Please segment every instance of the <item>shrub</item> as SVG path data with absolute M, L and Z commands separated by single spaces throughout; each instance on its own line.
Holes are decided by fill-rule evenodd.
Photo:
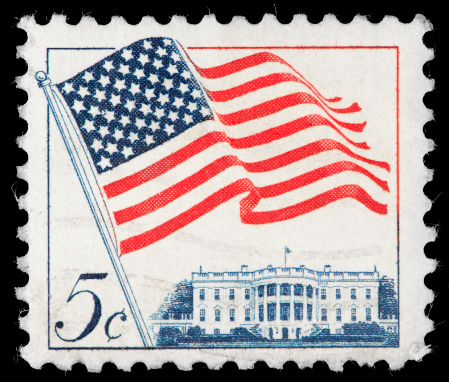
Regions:
M 165 327 L 161 327 L 160 332 L 159 330 L 157 345 L 160 346 L 177 346 L 178 344 L 178 338 L 182 336 L 181 330 L 177 328 L 164 326 Z

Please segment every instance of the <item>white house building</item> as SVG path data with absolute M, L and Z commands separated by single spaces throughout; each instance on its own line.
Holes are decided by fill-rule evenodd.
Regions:
M 329 329 L 331 333 L 342 333 L 342 326 L 346 323 L 378 321 L 378 302 L 379 274 L 375 268 L 373 272 L 340 272 L 332 271 L 330 266 L 325 266 L 324 271 L 315 271 L 301 266 L 297 268 L 274 268 L 269 266 L 265 269 L 249 272 L 246 265 L 242 267 L 240 272 L 206 272 L 192 273 L 193 297 L 193 313 L 192 326 L 198 326 L 207 334 L 227 334 L 237 327 L 245 327 L 253 333 L 258 333 L 267 338 L 282 338 L 287 339 L 300 338 L 322 329 Z

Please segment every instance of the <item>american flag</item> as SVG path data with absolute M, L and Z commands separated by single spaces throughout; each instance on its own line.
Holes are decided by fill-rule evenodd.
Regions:
M 370 148 L 365 142 L 357 142 L 348 138 L 344 130 L 361 133 L 366 122 L 344 122 L 337 115 L 354 115 L 362 109 L 355 103 L 345 108 L 332 107 L 340 98 L 327 99 L 292 66 L 276 55 L 266 52 L 253 54 L 209 68 L 201 68 L 193 63 L 180 44 L 169 38 L 149 38 L 131 44 L 56 86 L 75 120 L 96 172 L 96 181 L 108 211 L 121 256 L 142 249 L 168 236 L 233 198 L 240 196 L 240 220 L 246 224 L 266 224 L 294 218 L 323 207 L 340 199 L 352 198 L 377 214 L 387 214 L 387 206 L 375 200 L 357 180 L 361 177 L 384 192 L 388 192 L 387 182 L 374 175 L 372 169 L 390 170 L 387 163 L 370 159 L 356 152 Z M 343 173 L 344 185 L 332 180 Z M 337 152 L 343 160 L 325 154 Z M 322 183 L 317 189 L 306 186 Z M 340 140 L 330 138 L 336 133 Z

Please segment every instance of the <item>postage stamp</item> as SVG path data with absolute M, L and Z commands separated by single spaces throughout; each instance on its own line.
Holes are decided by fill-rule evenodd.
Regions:
M 68 25 L 63 16 L 56 16 L 46 25 L 38 25 L 31 16 L 23 18 L 18 25 L 29 35 L 25 45 L 18 47 L 18 55 L 26 60 L 29 71 L 18 79 L 18 86 L 28 92 L 28 101 L 21 109 L 21 115 L 28 123 L 28 132 L 18 140 L 30 159 L 17 173 L 29 183 L 29 191 L 19 202 L 30 216 L 27 225 L 19 229 L 19 236 L 29 244 L 29 253 L 19 260 L 19 266 L 30 275 L 28 284 L 16 293 L 29 304 L 29 313 L 19 321 L 31 338 L 20 353 L 36 369 L 49 362 L 66 371 L 77 361 L 98 372 L 106 361 L 128 371 L 136 361 L 154 369 L 169 361 L 186 370 L 198 361 L 217 369 L 227 361 L 235 361 L 240 368 L 251 368 L 258 360 L 280 369 L 287 360 L 304 367 L 323 360 L 334 370 L 341 370 L 347 360 L 370 365 L 384 359 L 393 370 L 428 353 L 423 337 L 434 327 L 423 311 L 434 297 L 423 281 L 436 265 L 424 255 L 424 245 L 436 236 L 422 219 L 431 206 L 422 189 L 432 176 L 421 159 L 434 146 L 423 134 L 423 125 L 433 117 L 421 100 L 434 84 L 422 74 L 422 66 L 434 56 L 421 39 L 432 27 L 426 19 L 418 16 L 408 25 L 390 17 L 375 25 L 360 16 L 347 25 L 328 15 L 318 25 L 309 24 L 305 16 L 297 16 L 286 26 L 270 15 L 254 26 L 241 18 L 222 26 L 211 15 L 195 26 L 178 16 L 165 26 L 148 17 L 135 26 L 115 17 L 108 25 L 98 25 L 93 18 L 84 17 L 78 25 Z

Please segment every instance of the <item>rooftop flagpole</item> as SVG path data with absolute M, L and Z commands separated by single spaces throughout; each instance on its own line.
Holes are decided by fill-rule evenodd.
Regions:
M 84 147 L 79 134 L 76 130 L 72 120 L 70 111 L 68 111 L 60 97 L 51 85 L 51 81 L 43 71 L 38 71 L 35 76 L 39 86 L 42 88 L 46 97 L 50 108 L 54 116 L 72 162 L 104 242 L 113 266 L 136 324 L 144 346 L 148 348 L 153 346 L 152 341 L 132 290 L 121 262 L 117 244 L 114 238 L 112 223 L 108 224 L 108 211 L 105 211 L 105 207 L 99 190 L 96 184 L 92 188 L 92 182 L 95 182 L 95 174 Z

